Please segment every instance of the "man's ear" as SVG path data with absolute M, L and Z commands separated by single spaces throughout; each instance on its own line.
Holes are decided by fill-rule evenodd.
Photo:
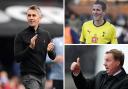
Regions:
M 103 16 L 105 16 L 106 12 L 104 10 L 103 12 Z
M 118 67 L 120 65 L 120 61 L 117 60 L 116 63 Z

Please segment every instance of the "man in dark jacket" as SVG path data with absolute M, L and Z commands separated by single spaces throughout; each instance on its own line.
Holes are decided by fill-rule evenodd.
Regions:
M 84 76 L 83 76 L 81 71 L 80 70 L 80 63 L 79 58 L 77 58 L 77 62 L 73 62 L 71 65 L 71 68 L 70 68 L 72 72 L 72 74 L 75 84 L 77 88 L 78 89 L 128 89 L 128 77 L 124 69 L 123 70 L 124 58 L 124 54 L 120 51 L 116 49 L 112 49 L 112 50 L 106 52 L 105 57 L 105 61 L 104 65 L 106 69 L 106 71 L 102 71 L 97 74 L 97 75 L 92 78 L 88 79 L 84 78 Z
M 39 7 L 35 5 L 33 5 L 29 7 L 27 11 L 27 18 L 29 26 L 24 30 L 18 34 L 17 35 L 15 39 L 14 48 L 14 52 L 16 61 L 20 63 L 21 73 L 21 78 L 24 85 L 26 89 L 44 89 L 45 75 L 45 65 L 46 55 L 48 52 L 49 57 L 52 59 L 56 58 L 55 57 L 54 49 L 54 45 L 51 41 L 51 39 L 49 33 L 47 31 L 43 30 L 40 29 L 39 24 L 40 21 L 42 16 L 41 13 L 41 11 Z

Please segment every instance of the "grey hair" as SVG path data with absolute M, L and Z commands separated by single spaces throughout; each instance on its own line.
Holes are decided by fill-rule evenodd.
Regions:
M 42 13 L 39 7 L 40 6 L 35 5 L 31 5 L 31 7 L 30 5 L 27 11 L 30 10 L 36 10 L 40 16 L 41 17 L 42 17 Z

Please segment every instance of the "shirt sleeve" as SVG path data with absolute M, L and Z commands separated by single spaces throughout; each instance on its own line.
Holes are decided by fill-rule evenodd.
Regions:
M 80 38 L 80 42 L 84 43 L 83 42 L 85 43 L 86 42 L 85 35 L 86 37 L 85 25 L 86 24 L 83 24 L 81 34 Z
M 116 30 L 114 26 L 112 24 L 112 35 L 111 40 L 111 44 L 118 44 L 118 43 L 116 35 Z

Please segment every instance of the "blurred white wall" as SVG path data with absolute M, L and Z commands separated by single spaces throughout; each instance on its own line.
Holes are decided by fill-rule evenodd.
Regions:
M 125 57 L 124 62 L 124 66 L 123 66 L 127 73 L 128 73 L 128 45 L 100 45 L 98 48 L 97 53 L 98 57 L 96 65 L 96 73 L 102 70 L 105 70 L 105 68 L 103 64 L 104 64 L 104 58 L 105 52 L 111 49 L 116 49 L 120 50 L 124 53 Z

